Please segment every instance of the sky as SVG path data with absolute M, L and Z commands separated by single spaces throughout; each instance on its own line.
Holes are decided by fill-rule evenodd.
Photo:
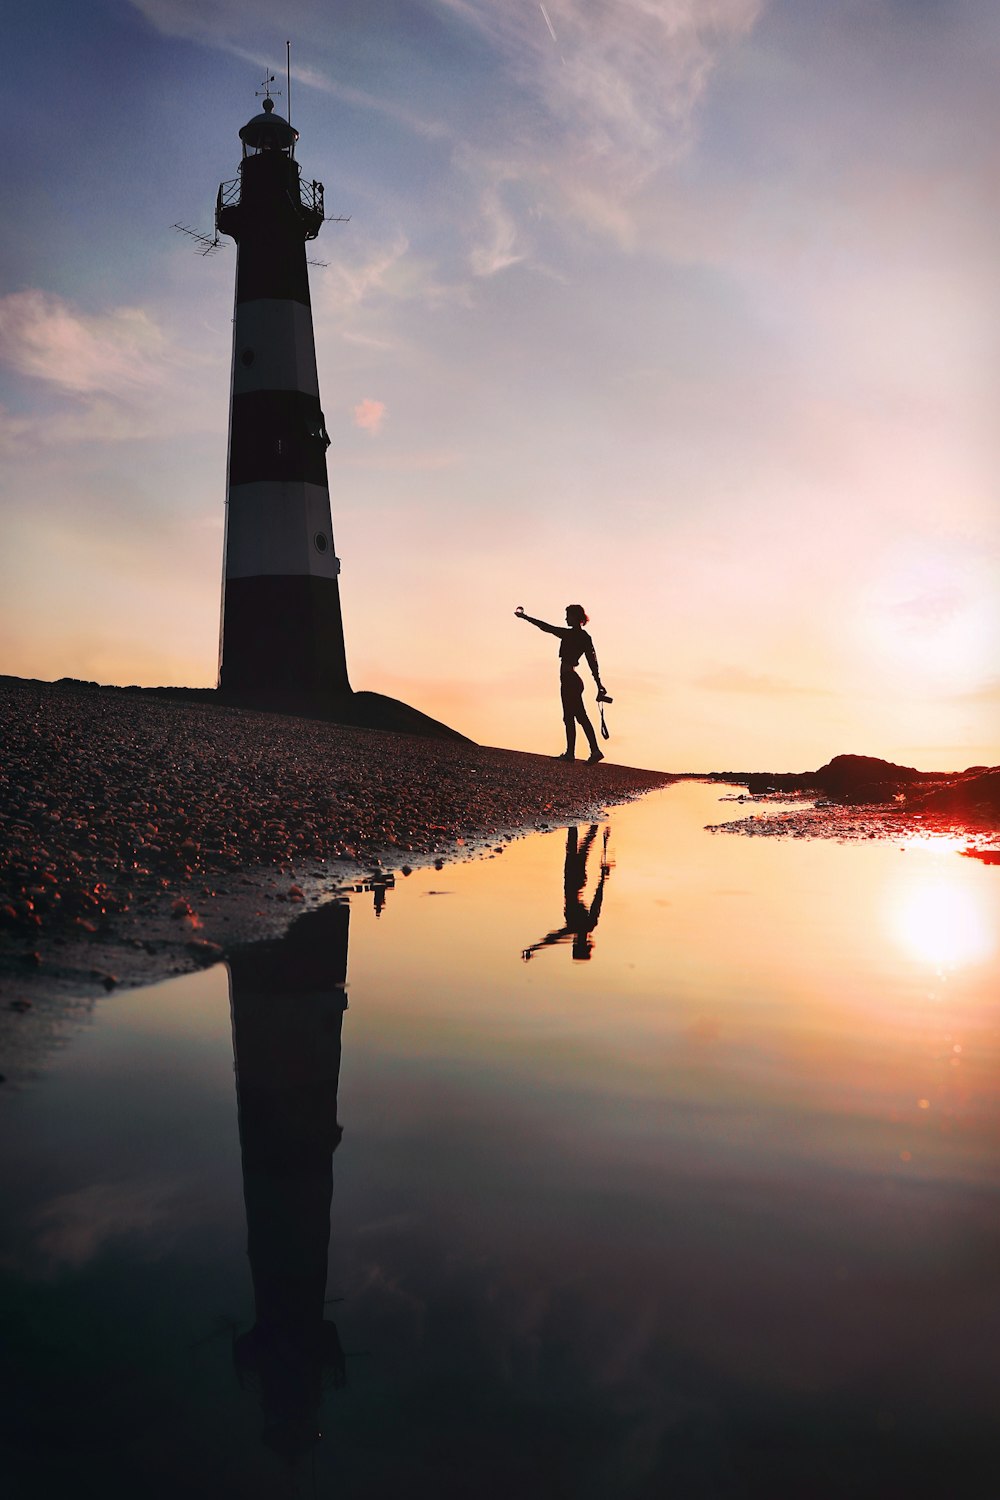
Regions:
M 217 674 L 235 246 L 201 258 L 175 222 L 211 232 L 217 184 L 237 174 L 240 128 L 260 107 L 254 93 L 270 68 L 285 112 L 285 39 L 292 41 L 292 111 L 304 176 L 324 181 L 328 214 L 310 274 L 351 683 L 401 698 L 486 744 L 556 753 L 563 746 L 554 641 L 514 619 L 515 606 L 558 624 L 567 603 L 583 603 L 611 695 L 609 759 L 663 770 L 808 769 L 849 751 L 939 770 L 1000 762 L 1000 426 L 996 423 L 1000 7 L 987 0 L 489 0 L 13 0 L 6 15 L 7 208 L 0 222 L 0 672 L 121 683 L 213 685 Z

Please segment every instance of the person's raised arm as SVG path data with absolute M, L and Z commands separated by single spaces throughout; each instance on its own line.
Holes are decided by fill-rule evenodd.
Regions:
M 541 630 L 561 637 L 567 632 L 563 629 L 530 616 L 525 613 L 523 607 L 519 606 L 515 611 L 515 616 L 533 625 Z

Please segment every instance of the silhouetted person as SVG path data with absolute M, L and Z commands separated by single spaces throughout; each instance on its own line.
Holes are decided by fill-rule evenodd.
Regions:
M 604 692 L 593 642 L 584 627 L 589 618 L 580 604 L 565 607 L 566 627 L 558 627 L 527 615 L 520 606 L 514 611 L 517 617 L 560 639 L 560 689 L 566 737 L 566 750 L 559 758 L 571 761 L 575 759 L 576 725 L 581 724 L 590 746 L 589 763 L 597 763 L 605 758 L 599 748 L 595 731 L 583 705 L 584 684 L 576 669 L 581 657 L 585 655 L 600 695 Z
M 250 1376 L 258 1389 L 264 1421 L 262 1441 L 293 1465 L 320 1440 L 320 1403 L 324 1386 L 344 1384 L 345 1362 L 335 1325 L 324 1317 L 332 1190 L 332 1158 L 341 1138 L 337 1104 L 346 977 L 349 909 L 333 902 L 299 919 L 283 941 L 252 945 L 234 954 L 229 962 L 238 1109 L 250 1264 L 256 1313 L 254 1327 L 234 1340 L 234 1361 L 241 1377 Z
M 578 843 L 578 829 L 574 827 L 568 828 L 564 869 L 564 927 L 549 933 L 539 942 L 522 951 L 522 958 L 527 961 L 542 948 L 558 944 L 568 939 L 572 941 L 572 957 L 577 960 L 590 960 L 593 946 L 590 935 L 597 926 L 602 906 L 604 885 L 610 870 L 606 855 L 609 829 L 604 832 L 604 850 L 596 892 L 589 907 L 583 902 L 582 895 L 587 879 L 587 859 L 597 833 L 597 825 L 592 823 L 582 843 Z

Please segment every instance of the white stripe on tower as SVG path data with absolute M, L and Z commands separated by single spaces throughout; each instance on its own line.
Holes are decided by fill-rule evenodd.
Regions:
M 266 390 L 297 391 L 319 398 L 311 308 L 293 300 L 261 298 L 238 305 L 233 368 L 233 394 L 238 395 Z
M 266 99 L 264 113 L 244 127 L 238 198 L 220 188 L 219 229 L 238 242 L 223 629 L 220 677 L 222 690 L 243 701 L 321 713 L 338 695 L 349 692 L 326 467 L 327 433 L 320 403 L 304 241 L 314 236 L 323 220 L 317 184 L 303 191 L 291 149 L 297 136 Z
M 334 554 L 330 532 L 330 504 L 328 491 L 324 487 L 303 482 L 260 481 L 241 484 L 231 491 L 230 510 L 226 557 L 226 579 L 273 575 L 292 575 L 304 571 L 317 578 L 336 578 L 339 574 L 339 561 Z M 239 521 L 234 525 L 234 509 Z

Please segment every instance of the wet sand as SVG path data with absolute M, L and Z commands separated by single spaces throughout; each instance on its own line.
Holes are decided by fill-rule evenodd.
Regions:
M 670 775 L 604 763 L 595 767 L 452 740 L 426 738 L 76 684 L 55 684 L 0 678 L 0 722 L 6 755 L 0 771 L 0 977 L 3 1016 L 23 1015 L 45 995 L 84 1000 L 121 984 L 141 983 L 216 961 L 234 943 L 280 934 L 296 912 L 358 882 L 387 882 L 420 864 L 459 857 L 496 855 L 515 834 L 568 822 L 670 782 Z
M 0 778 L 0 1050 L 7 1029 L 48 997 L 75 1008 L 118 985 L 143 983 L 215 962 L 235 944 L 280 935 L 298 912 L 359 884 L 389 885 L 418 865 L 460 858 L 498 856 L 516 834 L 572 822 L 676 780 L 678 775 L 602 764 L 595 767 L 448 739 L 366 729 L 219 705 L 206 690 L 189 698 L 67 682 L 52 684 L 0 677 L 0 717 L 5 753 Z M 766 791 L 771 773 L 680 773 L 752 788 L 758 795 L 734 795 L 740 815 L 712 827 L 746 836 L 904 840 L 915 835 L 951 838 L 962 851 L 994 864 L 1000 844 L 996 768 L 943 779 L 866 758 L 846 756 L 815 773 L 776 776 L 777 791 Z M 883 797 L 904 771 L 911 781 L 895 799 L 857 803 L 859 774 L 870 788 L 873 768 Z M 846 802 L 822 796 L 823 776 L 840 772 Z

